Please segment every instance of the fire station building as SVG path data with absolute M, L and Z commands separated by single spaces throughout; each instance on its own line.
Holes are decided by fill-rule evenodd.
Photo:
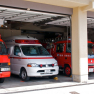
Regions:
M 22 25 L 24 25 L 23 22 L 29 22 L 33 22 L 34 19 L 30 20 L 31 19 L 28 15 L 28 13 L 26 17 L 22 11 L 32 11 L 34 12 L 34 15 L 37 12 L 41 13 L 36 15 L 37 16 L 33 16 L 36 18 L 36 21 L 42 21 L 43 17 L 39 17 L 45 15 L 45 13 L 49 13 L 48 14 L 48 17 L 47 15 L 43 18 L 47 18 L 51 17 L 49 14 L 58 15 L 62 15 L 62 19 L 63 17 L 67 18 L 63 21 L 63 19 L 61 24 L 60 18 L 58 24 L 55 24 L 55 20 L 53 23 L 51 23 L 51 21 L 46 20 L 48 24 L 52 24 L 58 25 L 60 24 L 61 27 L 66 26 L 64 27 L 68 26 L 70 29 L 70 35 L 72 47 L 72 52 L 71 56 L 72 60 L 72 75 L 73 81 L 80 82 L 87 82 L 88 80 L 88 50 L 87 45 L 88 35 L 90 31 L 89 28 L 92 30 L 94 30 L 93 28 L 94 18 L 94 0 L 0 0 L 0 19 L 3 19 L 8 21 L 8 23 L 11 21 L 18 21 L 22 22 Z M 92 39 L 93 41 L 93 33 L 90 34 L 92 35 L 88 37 L 90 38 L 92 37 L 91 41 Z M 17 25 L 17 22 L 14 26 L 14 28 L 12 25 L 12 29 L 13 27 L 15 30 L 15 26 L 19 25 L 19 22 Z M 21 12 L 18 14 L 16 10 L 21 10 Z M 30 30 L 30 25 L 28 26 L 27 24 L 27 29 Z M 21 30 L 21 26 L 20 28 L 16 28 L 16 30 Z M 71 21 L 66 20 L 68 17 L 70 20 Z M 22 16 L 17 18 L 19 15 L 23 15 Z M 7 36 L 2 34 L 4 33 L 1 33 L 2 36 Z M 15 14 L 17 14 L 16 17 L 15 19 Z M 15 10 L 13 11 L 10 10 L 13 9 Z M 39 31 L 43 31 L 42 29 Z M 59 19 L 57 18 L 59 17 L 55 18 L 56 19 Z M 13 30 L 14 34 L 16 31 L 14 32 Z M 28 18 L 29 20 L 26 19 Z M 10 23 L 9 26 L 10 28 Z M 51 31 L 50 29 L 49 32 Z M 57 32 L 58 34 L 58 29 Z M 8 15 L 8 11 L 9 13 Z M 12 35 L 14 35 L 13 33 Z M 10 15 L 12 16 L 9 16 Z M 24 21 L 23 20 L 24 18 Z M 9 31 L 9 28 L 8 29 Z M 25 32 L 25 29 L 24 30 Z M 7 33 L 7 30 L 6 31 Z

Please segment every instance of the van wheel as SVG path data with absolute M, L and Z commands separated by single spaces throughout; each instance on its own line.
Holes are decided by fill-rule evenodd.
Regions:
M 71 75 L 71 70 L 70 66 L 66 65 L 68 66 L 65 66 L 64 71 L 65 76 L 66 76 L 70 77 Z
M 5 79 L 6 78 L 0 78 L 0 83 L 3 83 Z
M 25 69 L 23 68 L 21 71 L 21 79 L 24 81 L 29 81 L 30 77 L 27 76 L 27 73 Z

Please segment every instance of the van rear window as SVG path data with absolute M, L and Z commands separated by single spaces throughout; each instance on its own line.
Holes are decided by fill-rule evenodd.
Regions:
M 33 45 L 35 46 L 31 45 L 23 45 L 25 46 L 21 46 L 22 51 L 24 55 L 29 56 L 35 56 L 40 55 L 45 56 L 46 55 L 50 55 L 48 51 L 42 46 L 37 46 Z

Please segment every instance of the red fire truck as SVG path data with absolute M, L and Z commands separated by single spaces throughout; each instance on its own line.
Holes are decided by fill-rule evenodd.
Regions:
M 59 41 L 51 43 L 43 43 L 43 45 L 55 59 L 58 61 L 59 69 L 63 71 L 63 73 L 67 76 L 71 76 L 71 67 L 72 69 L 71 60 L 71 40 L 62 40 L 64 41 Z M 94 46 L 92 42 L 90 41 L 88 41 L 88 72 L 94 72 Z
M 1 35 L 0 37 L 0 83 L 3 83 L 5 78 L 8 77 L 10 77 L 10 73 L 11 75 L 10 70 L 10 61 L 8 53 L 7 55 L 7 50 L 5 44 L 1 38 Z

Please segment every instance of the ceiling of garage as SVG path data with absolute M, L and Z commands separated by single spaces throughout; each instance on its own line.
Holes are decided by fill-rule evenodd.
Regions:
M 62 18 L 58 20 L 53 21 L 46 24 L 50 24 L 62 26 L 70 26 L 70 21 L 69 17 L 65 17 L 67 18 Z M 87 18 L 87 27 L 90 28 L 94 28 L 94 19 L 92 18 Z
M 42 25 L 46 24 L 47 25 L 48 24 L 60 26 L 70 26 L 70 20 L 68 15 L 63 15 L 57 14 L 47 13 L 35 11 L 31 11 L 30 9 L 24 10 L 20 9 L 16 9 L 10 8 L 0 7 L 0 19 L 9 20 L 14 21 L 29 22 L 30 22 L 36 25 Z M 90 18 L 87 18 L 87 24 L 88 28 L 94 28 L 94 19 Z
M 87 24 L 88 28 L 94 28 L 94 19 L 92 18 L 87 18 Z
M 67 16 L 65 15 L 61 15 L 48 13 L 33 11 L 29 11 L 29 9 L 25 10 L 15 9 L 10 8 L 6 8 L 0 7 L 0 19 L 10 20 L 17 21 L 28 22 L 32 22 L 41 21 L 45 19 L 51 19 L 51 21 L 56 20 L 54 19 L 59 19 Z
M 68 17 L 64 18 L 63 18 L 50 22 L 46 23 L 49 24 L 61 26 L 70 26 L 70 18 Z

